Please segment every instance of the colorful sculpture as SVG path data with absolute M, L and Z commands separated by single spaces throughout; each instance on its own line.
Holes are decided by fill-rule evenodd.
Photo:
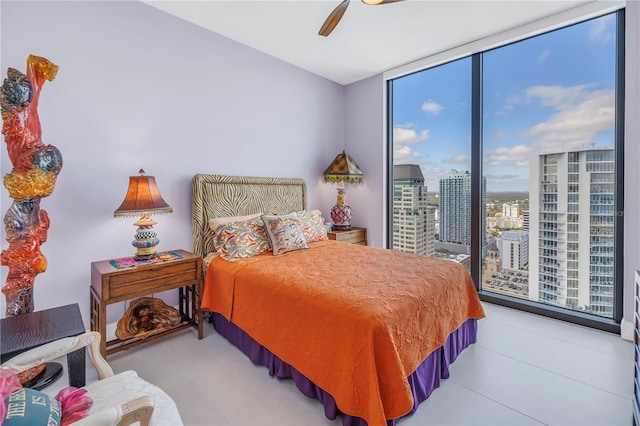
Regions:
M 115 333 L 118 340 L 126 340 L 135 337 L 142 339 L 171 327 L 178 325 L 181 321 L 181 316 L 177 309 L 167 305 L 160 299 L 147 297 L 143 297 L 132 301 L 124 316 L 118 321 Z
M 41 138 L 42 132 L 37 110 L 41 88 L 46 80 L 52 81 L 57 73 L 59 67 L 43 57 L 30 55 L 27 60 L 27 76 L 15 69 L 9 68 L 0 93 L 0 104 L 3 123 L 2 131 L 7 147 L 9 157 L 13 165 L 12 171 L 4 176 L 3 183 L 13 201 L 4 218 L 6 238 L 10 246 L 0 254 L 0 264 L 9 267 L 7 280 L 2 289 L 6 299 L 6 316 L 13 316 L 33 311 L 33 296 L 32 289 L 36 275 L 45 271 L 47 267 L 47 258 L 40 252 L 40 247 L 46 240 L 50 222 L 46 211 L 40 209 L 40 200 L 53 192 L 57 176 L 61 170 L 63 164 L 61 152 L 54 146 L 43 144 Z

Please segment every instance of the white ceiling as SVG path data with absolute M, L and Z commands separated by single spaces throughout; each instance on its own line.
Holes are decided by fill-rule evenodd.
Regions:
M 353 0 L 335 30 L 326 38 L 317 34 L 325 19 L 342 0 L 300 0 L 278 1 L 268 0 L 202 1 L 177 1 L 153 0 L 144 2 L 200 26 L 343 85 L 348 84 L 437 53 L 554 15 L 571 9 L 595 5 L 603 8 L 610 0 L 504 0 L 500 1 L 478 0 L 409 0 L 383 5 L 372 6 Z

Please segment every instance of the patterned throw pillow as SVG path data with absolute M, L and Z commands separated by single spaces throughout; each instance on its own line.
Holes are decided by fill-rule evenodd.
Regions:
M 242 227 L 244 223 L 249 223 L 252 219 L 260 218 L 261 212 L 256 214 L 241 216 L 217 218 L 211 219 L 208 222 L 210 228 L 213 234 L 214 249 L 217 251 L 224 245 L 229 237 L 230 229 L 234 227 Z
M 261 218 L 257 218 L 244 221 L 234 222 L 228 223 L 218 227 L 217 231 L 214 236 L 215 245 L 219 256 L 226 260 L 233 262 L 246 258 L 266 253 L 271 250 L 270 240 Z
M 240 222 L 245 221 L 256 218 L 261 216 L 262 213 L 254 213 L 256 214 L 242 215 L 244 216 L 223 217 L 213 218 L 208 220 L 208 224 L 211 231 L 212 231 L 214 234 L 219 226 L 233 222 Z
M 302 225 L 302 230 L 305 236 L 307 243 L 324 240 L 328 240 L 327 229 L 320 210 L 316 209 L 311 211 L 302 210 L 297 212 L 298 217 Z
M 263 214 L 262 218 L 266 230 L 271 242 L 273 256 L 296 250 L 309 248 L 307 244 L 305 236 L 302 230 L 301 222 L 297 217 L 296 211 L 291 213 L 280 215 L 271 215 Z

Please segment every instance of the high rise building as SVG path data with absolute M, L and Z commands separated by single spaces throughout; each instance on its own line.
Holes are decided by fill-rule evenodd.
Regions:
M 424 183 L 424 177 L 418 165 L 407 164 L 409 165 L 395 165 L 393 172 L 394 189 L 393 208 L 393 250 L 430 255 L 434 254 L 435 227 L 434 208 L 428 206 L 427 197 L 427 188 Z
M 526 270 L 529 259 L 529 236 L 528 232 L 520 231 L 504 231 L 500 237 L 498 245 L 501 265 L 502 268 L 506 270 Z
M 524 212 L 523 210 L 523 230 L 525 231 L 529 231 L 529 210 L 525 210 Z
M 519 204 L 517 203 L 503 203 L 502 207 L 503 213 L 503 217 L 508 218 L 518 218 L 519 214 Z
M 466 247 L 466 253 L 469 254 L 471 245 L 471 175 L 468 171 L 462 172 L 453 169 L 450 175 L 440 180 L 439 184 L 440 188 L 440 220 L 439 239 L 440 243 L 448 243 L 449 247 L 455 245 Z M 482 245 L 482 251 L 483 259 L 486 255 L 487 244 L 486 233 L 486 210 L 482 209 L 481 227 Z M 486 178 L 483 177 L 482 202 L 482 206 L 486 205 Z
M 613 149 L 603 148 L 535 155 L 531 157 L 530 179 L 529 264 L 529 299 L 580 310 L 611 318 L 613 314 L 614 262 L 615 179 L 614 172 L 615 158 Z

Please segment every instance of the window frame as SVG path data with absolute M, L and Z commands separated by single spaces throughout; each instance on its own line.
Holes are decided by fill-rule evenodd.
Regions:
M 453 49 L 448 60 L 442 59 L 442 54 L 434 58 L 425 58 L 424 62 L 430 62 L 430 65 L 408 72 L 401 73 L 402 68 L 385 73 L 387 124 L 387 165 L 387 194 L 387 212 L 393 212 L 393 80 L 403 76 L 428 69 L 466 57 L 471 57 L 471 100 L 471 184 L 472 188 L 471 201 L 471 274 L 481 300 L 549 317 L 619 334 L 623 314 L 624 272 L 624 215 L 619 213 L 624 211 L 624 146 L 625 62 L 624 58 L 625 46 L 625 11 L 623 5 L 617 5 L 607 10 L 596 14 L 574 17 L 571 22 L 562 24 L 557 23 L 544 31 L 540 31 L 511 41 L 477 50 L 473 54 L 457 54 L 458 49 Z M 543 34 L 603 16 L 615 13 L 616 25 L 615 91 L 615 122 L 614 126 L 615 184 L 614 218 L 615 252 L 613 318 L 608 318 L 527 300 L 481 290 L 483 260 L 481 255 L 482 221 L 482 197 L 483 181 L 482 158 L 483 149 L 482 142 L 483 124 L 482 115 L 482 61 L 484 52 L 516 43 Z M 393 237 L 393 215 L 387 214 L 386 236 L 387 248 L 392 247 Z

